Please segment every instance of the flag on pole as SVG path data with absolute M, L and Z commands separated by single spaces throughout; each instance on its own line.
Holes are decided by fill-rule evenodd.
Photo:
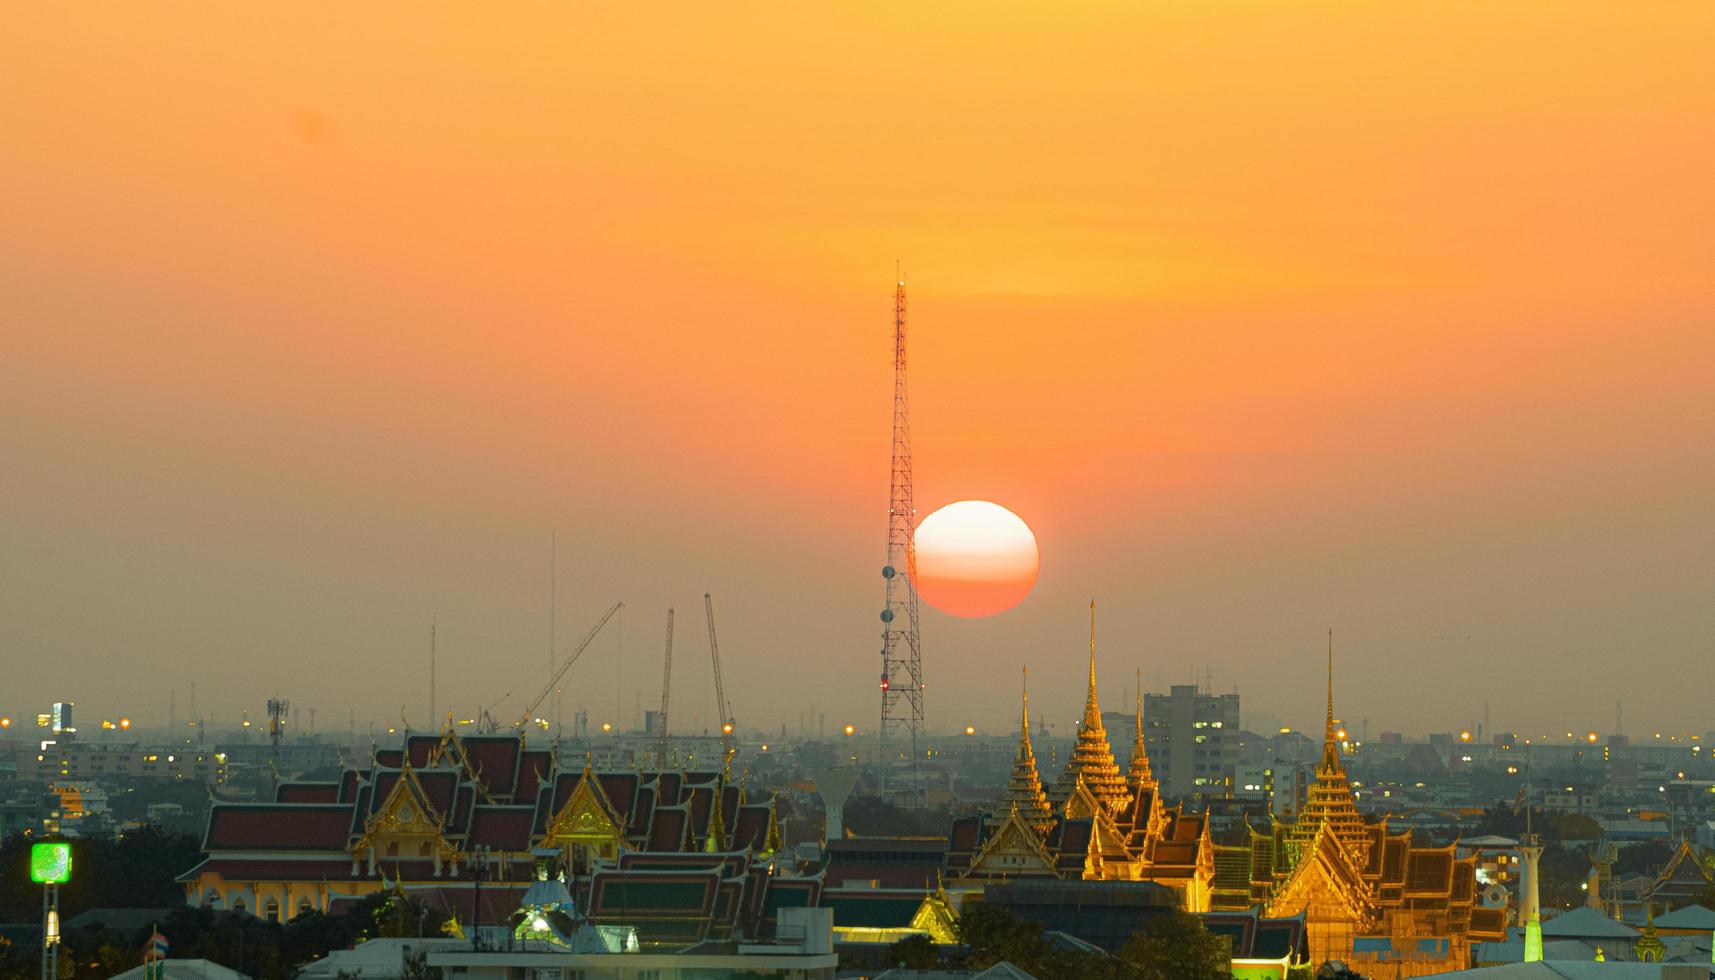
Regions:
M 162 980 L 165 974 L 164 963 L 167 958 L 170 944 L 164 935 L 159 932 L 158 927 L 152 927 L 152 934 L 147 941 L 143 953 L 145 976 L 151 980 Z

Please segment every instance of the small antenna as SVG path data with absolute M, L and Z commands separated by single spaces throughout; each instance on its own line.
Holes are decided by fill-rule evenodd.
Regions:
M 436 668 L 437 664 L 437 655 L 436 640 L 437 626 L 436 621 L 432 617 L 429 656 L 429 710 L 428 715 L 432 722 L 437 716 Z

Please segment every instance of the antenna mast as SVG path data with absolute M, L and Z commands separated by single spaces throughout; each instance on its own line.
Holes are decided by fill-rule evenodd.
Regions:
M 901 724 L 909 727 L 913 794 L 921 804 L 924 788 L 918 778 L 919 746 L 924 720 L 918 598 L 914 583 L 915 569 L 913 483 L 907 388 L 907 299 L 903 275 L 896 275 L 894 314 L 895 366 L 887 560 L 882 572 L 885 583 L 885 605 L 881 614 L 882 626 L 881 715 L 878 736 L 883 758 L 878 760 L 886 771 L 889 740 Z
M 669 742 L 669 730 L 668 726 L 673 637 L 674 633 L 674 610 L 670 606 L 666 619 L 666 636 L 660 709 L 657 721 L 659 741 L 657 767 L 664 771 L 668 768 Z

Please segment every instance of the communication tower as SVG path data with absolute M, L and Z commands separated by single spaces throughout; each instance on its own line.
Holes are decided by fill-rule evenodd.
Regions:
M 267 707 L 269 718 L 269 736 L 273 753 L 277 757 L 280 744 L 286 730 L 286 719 L 290 708 L 288 700 L 278 698 L 274 698 L 267 701 Z
M 903 276 L 897 278 L 894 309 L 895 369 L 887 557 L 882 573 L 885 584 L 885 605 L 881 613 L 882 629 L 880 690 L 881 712 L 878 739 L 883 770 L 893 761 L 891 743 L 901 725 L 908 728 L 914 794 L 921 800 L 924 788 L 917 775 L 924 716 L 918 597 L 915 587 L 914 506 L 907 384 L 907 298 Z

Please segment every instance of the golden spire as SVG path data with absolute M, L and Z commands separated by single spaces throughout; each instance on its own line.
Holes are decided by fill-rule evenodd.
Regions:
M 1137 738 L 1141 741 L 1143 735 L 1142 716 L 1141 672 L 1139 668 L 1135 673 L 1136 707 L 1135 725 Z
M 1095 600 L 1090 601 L 1090 628 L 1089 667 L 1087 693 L 1083 724 L 1087 728 L 1101 728 L 1097 691 L 1095 652 Z
M 1153 776 L 1146 749 L 1142 720 L 1141 669 L 1136 674 L 1136 716 L 1134 742 L 1127 777 L 1128 783 L 1135 789 L 1139 788 L 1156 789 L 1157 783 Z
M 1021 738 L 1021 744 L 1028 745 L 1029 722 L 1028 717 L 1028 665 L 1022 667 Z
M 1291 835 L 1292 843 L 1302 848 L 1310 843 L 1321 826 L 1326 824 L 1336 837 L 1353 850 L 1360 863 L 1367 853 L 1368 839 L 1365 822 L 1356 809 L 1355 798 L 1340 760 L 1339 737 L 1334 720 L 1332 696 L 1332 630 L 1328 633 L 1326 717 L 1323 753 L 1305 803 L 1295 822 Z
M 1028 667 L 1023 670 L 1023 678 L 1020 737 L 1010 778 L 1002 799 L 1003 804 L 1009 804 L 1012 811 L 1019 812 L 1027 823 L 1043 834 L 1052 826 L 1052 813 L 1042 787 L 1030 740 L 1028 714 Z
M 1054 786 L 1054 799 L 1062 802 L 1069 798 L 1081 778 L 1093 795 L 1116 813 L 1123 809 L 1129 798 L 1124 778 L 1115 762 L 1111 746 L 1102 724 L 1097 692 L 1095 662 L 1095 603 L 1092 598 L 1090 606 L 1090 654 L 1087 696 L 1085 709 L 1071 757 Z
M 1328 633 L 1327 668 L 1327 683 L 1325 737 L 1322 759 L 1322 767 L 1330 770 L 1340 767 L 1337 733 L 1335 726 L 1333 706 L 1333 683 L 1332 634 L 1331 628 Z

